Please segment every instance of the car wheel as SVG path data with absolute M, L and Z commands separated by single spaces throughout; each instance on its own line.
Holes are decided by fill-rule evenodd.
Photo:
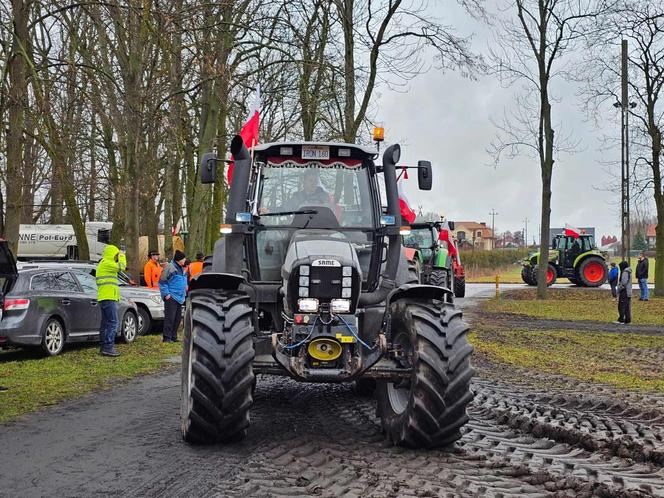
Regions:
M 151 331 L 152 327 L 152 322 L 151 317 L 148 311 L 142 307 L 138 307 L 138 335 L 145 335 Z
M 64 347 L 65 339 L 65 329 L 61 322 L 55 318 L 49 318 L 44 325 L 44 330 L 42 336 L 42 350 L 49 356 L 55 356 L 61 353 Z
M 121 332 L 121 337 L 124 343 L 132 343 L 136 338 L 138 331 L 138 324 L 136 316 L 133 312 L 127 312 L 124 316 L 122 321 Z

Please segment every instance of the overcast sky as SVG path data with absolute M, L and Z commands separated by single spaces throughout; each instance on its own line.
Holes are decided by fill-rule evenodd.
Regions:
M 386 143 L 399 142 L 402 146 L 402 162 L 412 164 L 419 159 L 432 160 L 434 174 L 434 186 L 431 192 L 419 192 L 415 174 L 406 183 L 406 190 L 413 205 L 423 204 L 424 210 L 444 213 L 449 220 L 467 220 L 491 222 L 490 211 L 496 209 L 496 231 L 523 229 L 523 218 L 529 218 L 528 233 L 531 242 L 539 227 L 541 186 L 539 164 L 531 158 L 504 159 L 496 169 L 491 164 L 493 158 L 485 151 L 498 132 L 490 120 L 502 117 L 506 109 L 514 106 L 514 94 L 521 89 L 517 86 L 505 90 L 494 77 L 480 76 L 476 82 L 462 77 L 459 73 L 432 70 L 411 81 L 407 93 L 381 89 L 376 118 L 385 125 Z M 609 180 L 606 162 L 620 155 L 620 148 L 601 150 L 600 136 L 612 134 L 620 135 L 616 112 L 610 105 L 607 111 L 607 123 L 602 130 L 596 130 L 592 122 L 587 122 L 574 84 L 558 81 L 554 94 L 562 100 L 553 104 L 554 124 L 562 126 L 564 132 L 572 132 L 581 144 L 579 153 L 558 156 L 554 167 L 551 226 L 595 226 L 598 238 L 605 234 L 620 235 L 619 198 L 604 189 Z M 448 24 L 455 26 L 458 34 L 474 34 L 473 49 L 485 53 L 491 37 L 488 27 L 479 21 L 475 21 L 453 2 L 439 0 L 438 15 Z

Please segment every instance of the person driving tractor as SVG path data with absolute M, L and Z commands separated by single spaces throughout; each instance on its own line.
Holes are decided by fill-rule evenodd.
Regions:
M 335 201 L 333 196 L 324 189 L 320 184 L 320 179 L 318 169 L 305 169 L 303 176 L 303 186 L 302 190 L 295 192 L 292 197 L 285 202 L 278 208 L 273 211 L 278 212 L 286 212 L 295 211 L 305 206 L 319 206 L 329 208 L 338 218 L 338 206 Z M 258 214 L 266 214 L 271 211 L 265 207 L 261 207 Z

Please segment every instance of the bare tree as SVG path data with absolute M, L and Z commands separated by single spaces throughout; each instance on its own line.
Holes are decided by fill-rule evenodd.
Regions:
M 499 20 L 496 31 L 496 43 L 490 54 L 492 70 L 507 87 L 517 82 L 523 83 L 516 97 L 513 109 L 498 126 L 498 136 L 489 149 L 497 164 L 504 155 L 511 157 L 521 154 L 532 154 L 539 160 L 541 183 L 540 262 L 549 262 L 549 237 L 551 206 L 551 183 L 557 155 L 564 150 L 570 150 L 570 142 L 557 137 L 553 121 L 552 104 L 555 100 L 551 90 L 551 82 L 565 70 L 565 55 L 579 45 L 580 31 L 583 25 L 596 14 L 598 8 L 593 0 L 516 0 L 505 12 L 506 18 Z M 537 294 L 540 299 L 546 298 L 546 280 L 547 264 L 539 263 L 537 278 Z

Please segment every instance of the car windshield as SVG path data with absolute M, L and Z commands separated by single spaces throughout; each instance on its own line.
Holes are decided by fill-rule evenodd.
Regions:
M 368 171 L 360 165 L 350 166 L 339 163 L 327 166 L 314 161 L 303 165 L 288 162 L 277 165 L 267 161 L 262 170 L 262 184 L 260 197 L 258 201 L 258 212 L 261 216 L 261 223 L 266 226 L 283 226 L 291 224 L 298 211 L 306 211 L 308 214 L 328 218 L 334 226 L 334 217 L 339 227 L 358 228 L 369 228 L 373 226 L 372 201 L 370 193 Z

